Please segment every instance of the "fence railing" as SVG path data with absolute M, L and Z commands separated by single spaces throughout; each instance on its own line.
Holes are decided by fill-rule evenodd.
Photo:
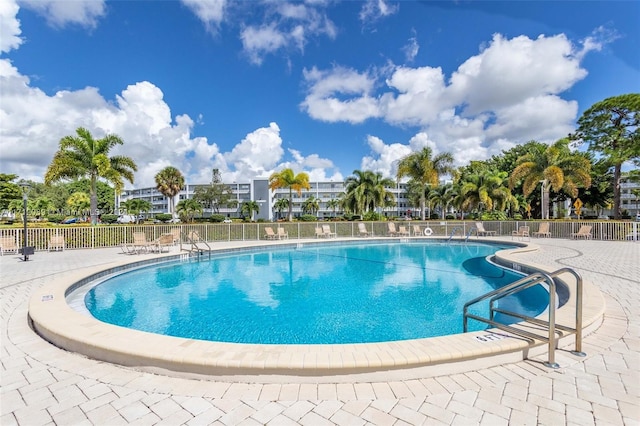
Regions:
M 124 225 L 88 227 L 67 227 L 27 228 L 28 246 L 34 246 L 36 251 L 47 250 L 51 236 L 63 236 L 67 249 L 80 249 L 117 247 L 124 243 L 133 242 L 133 232 L 144 232 L 148 240 L 154 240 L 178 227 L 185 236 L 192 231 L 196 231 L 204 241 L 254 241 L 267 239 L 265 228 L 270 227 L 277 234 L 279 228 L 283 228 L 289 239 L 316 238 L 316 227 L 327 224 L 337 237 L 361 237 L 358 223 L 364 223 L 368 232 L 374 236 L 388 236 L 388 222 L 295 222 L 265 223 L 195 224 Z M 582 225 L 591 225 L 592 240 L 640 241 L 640 222 L 594 221 L 568 221 L 566 222 L 550 222 L 551 238 L 571 238 L 571 234 L 577 233 Z M 447 238 L 453 228 L 461 228 L 462 232 L 458 238 L 466 237 L 469 231 L 476 226 L 477 221 L 415 221 L 395 221 L 396 227 L 405 226 L 412 237 L 416 235 L 415 231 L 419 229 L 422 235 Z M 495 231 L 497 236 L 511 236 L 512 232 L 525 225 L 529 226 L 531 235 L 538 231 L 541 221 L 483 221 L 484 229 L 488 231 Z M 18 248 L 23 246 L 24 231 L 22 228 L 0 229 L 0 237 L 14 237 Z M 426 233 L 422 232 L 427 228 L 432 231 Z M 476 239 L 475 232 L 470 239 Z

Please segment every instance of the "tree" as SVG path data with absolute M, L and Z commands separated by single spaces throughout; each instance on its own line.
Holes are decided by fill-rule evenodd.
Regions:
M 14 174 L 8 174 L 0 173 L 0 210 L 5 210 L 9 209 L 9 203 L 13 200 L 22 200 L 22 190 L 19 185 L 13 182 L 18 176 Z
M 97 183 L 99 179 L 104 179 L 112 184 L 119 193 L 124 185 L 123 178 L 133 183 L 134 179 L 133 172 L 137 171 L 137 166 L 131 158 L 124 156 L 109 156 L 110 150 L 118 145 L 123 145 L 123 141 L 119 136 L 112 134 L 107 134 L 104 138 L 95 140 L 89 131 L 80 126 L 76 131 L 77 137 L 65 136 L 59 141 L 59 150 L 55 153 L 54 157 L 45 174 L 45 184 L 49 185 L 55 182 L 66 179 L 78 179 L 86 177 L 90 182 L 90 196 L 91 222 L 94 226 L 97 222 Z
M 278 213 L 278 218 L 281 218 L 283 210 L 288 209 L 289 205 L 289 200 L 285 198 L 278 198 L 274 203 L 274 207 Z
M 570 196 L 574 198 L 578 196 L 578 187 L 588 187 L 592 184 L 590 175 L 591 163 L 587 157 L 578 153 L 572 153 L 569 148 L 569 139 L 564 138 L 545 148 L 536 146 L 518 160 L 518 165 L 513 171 L 509 180 L 509 186 L 512 190 L 516 184 L 522 181 L 522 191 L 526 198 L 533 192 L 542 180 L 543 182 L 545 193 L 541 208 L 545 211 L 549 212 L 549 194 L 550 190 L 557 192 L 563 191 Z
M 425 147 L 420 151 L 412 153 L 400 159 L 398 164 L 397 175 L 398 180 L 408 176 L 409 177 L 424 187 L 429 185 L 434 186 L 438 185 L 440 176 L 441 175 L 452 171 L 453 156 L 449 153 L 442 153 L 432 158 L 432 148 Z M 425 197 L 421 196 L 420 201 L 421 219 L 425 221 Z
M 492 211 L 504 211 L 507 206 L 517 202 L 508 187 L 507 173 L 502 171 L 490 170 L 468 176 L 462 184 L 461 191 L 464 199 L 463 204 L 464 208 L 479 208 L 483 207 L 487 210 Z
M 144 212 L 148 212 L 152 209 L 152 205 L 149 201 L 142 199 L 131 199 L 121 203 L 121 208 L 123 208 L 127 213 L 135 216 L 137 223 L 139 220 L 139 215 Z
M 185 219 L 186 222 L 193 221 L 197 213 L 202 214 L 203 208 L 201 204 L 196 200 L 191 198 L 189 199 L 184 199 L 177 203 L 176 207 L 176 211 L 180 216 L 180 217 Z
M 436 206 L 441 206 L 441 216 L 444 221 L 446 213 L 449 206 L 453 201 L 456 196 L 452 183 L 446 183 L 448 184 L 436 186 L 431 193 L 429 197 L 429 200 L 434 202 Z
M 259 213 L 260 208 L 258 202 L 251 200 L 242 203 L 241 208 L 241 212 L 245 217 L 249 217 L 252 222 L 254 219 L 254 212 Z
M 69 197 L 67 201 L 67 205 L 74 215 L 84 215 L 86 209 L 90 207 L 91 203 L 90 197 L 86 193 L 82 192 L 75 192 Z
M 279 172 L 274 172 L 269 178 L 269 187 L 271 190 L 275 190 L 279 188 L 289 188 L 288 220 L 292 221 L 292 216 L 293 189 L 294 189 L 300 197 L 302 189 L 310 190 L 309 177 L 307 173 L 301 172 L 296 175 L 291 168 L 286 168 Z
M 386 188 L 395 186 L 395 182 L 391 179 L 385 178 L 378 172 L 354 170 L 353 175 L 348 177 L 345 181 L 345 193 L 344 204 L 345 209 L 356 214 L 362 214 L 366 212 L 375 211 L 375 207 L 386 207 L 394 204 L 395 199 L 392 193 Z
M 575 134 L 570 135 L 571 138 L 589 144 L 588 150 L 602 155 L 607 158 L 614 170 L 613 177 L 613 187 L 614 191 L 613 208 L 614 219 L 619 219 L 621 215 L 621 191 L 620 182 L 622 174 L 622 166 L 625 162 L 632 161 L 640 165 L 640 93 L 632 93 L 608 98 L 595 104 L 585 111 L 578 121 L 578 128 Z
M 312 196 L 308 198 L 303 202 L 302 207 L 303 212 L 311 214 L 315 214 L 319 209 L 319 202 L 320 200 Z
M 203 207 L 211 209 L 215 213 L 219 213 L 219 207 L 233 207 L 237 205 L 237 201 L 234 197 L 233 193 L 230 187 L 222 182 L 221 174 L 218 169 L 212 169 L 212 183 L 208 186 L 198 186 L 195 190 L 194 196 L 193 198 L 199 201 Z
M 341 201 L 340 200 L 336 198 L 333 198 L 326 202 L 326 204 L 327 208 L 332 210 L 333 214 L 333 216 L 335 216 L 336 210 L 340 207 L 341 203 Z
M 169 203 L 169 213 L 175 214 L 175 196 L 178 195 L 184 186 L 185 182 L 184 177 L 180 171 L 176 167 L 168 166 L 163 169 L 155 175 L 156 189 L 168 199 Z

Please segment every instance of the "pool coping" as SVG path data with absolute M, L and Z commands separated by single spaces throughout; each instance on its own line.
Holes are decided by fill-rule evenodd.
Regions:
M 242 376 L 260 377 L 260 381 L 280 381 L 279 377 L 298 377 L 321 381 L 323 376 L 364 377 L 370 379 L 393 371 L 398 378 L 409 377 L 418 369 L 423 376 L 458 373 L 477 368 L 479 364 L 487 367 L 541 356 L 543 361 L 546 356 L 546 343 L 538 340 L 533 346 L 521 338 L 500 330 L 489 330 L 431 338 L 379 343 L 316 345 L 276 345 L 212 342 L 166 336 L 128 329 L 104 323 L 74 310 L 65 302 L 68 292 L 89 277 L 140 263 L 154 263 L 180 257 L 180 253 L 151 254 L 154 257 L 126 256 L 120 261 L 64 274 L 52 284 L 38 289 L 30 298 L 28 312 L 31 326 L 41 337 L 59 347 L 99 360 L 130 367 L 173 375 L 196 375 L 221 379 Z M 602 321 L 604 312 L 604 297 L 594 285 L 584 282 L 583 287 L 583 336 L 597 329 Z M 517 243 L 520 247 L 499 251 L 495 257 L 502 265 L 516 265 L 527 270 L 551 272 L 548 268 L 519 260 L 518 254 L 539 249 L 534 243 Z M 570 288 L 569 301 L 556 311 L 557 323 L 572 326 L 575 322 L 575 285 L 568 279 L 565 284 Z M 235 250 L 276 245 L 290 245 L 323 243 L 316 240 L 297 240 L 293 242 L 284 240 L 266 243 L 246 242 L 229 243 L 218 250 Z M 573 345 L 573 335 L 561 338 L 558 347 Z M 492 243 L 514 243 L 510 241 L 490 237 L 477 240 Z M 330 243 L 362 241 L 362 239 L 332 239 Z M 435 238 L 419 237 L 416 239 L 431 240 Z M 388 238 L 370 240 L 390 241 Z

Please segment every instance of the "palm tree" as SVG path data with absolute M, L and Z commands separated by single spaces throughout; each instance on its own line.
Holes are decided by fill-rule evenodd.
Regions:
M 434 188 L 429 197 L 429 200 L 434 202 L 436 206 L 441 206 L 442 215 L 442 219 L 445 219 L 446 212 L 449 206 L 453 201 L 456 196 L 452 183 L 448 183 L 444 185 L 440 185 Z
M 354 176 L 349 176 L 345 181 L 345 188 L 346 194 L 344 200 L 344 208 L 356 214 L 361 214 L 365 212 L 375 211 L 375 207 L 386 207 L 394 204 L 395 199 L 391 191 L 386 188 L 395 186 L 395 182 L 391 179 L 385 178 L 378 172 L 354 170 Z
M 281 218 L 283 210 L 288 209 L 289 205 L 289 200 L 285 198 L 279 198 L 274 202 L 274 207 L 278 213 L 278 218 Z
M 300 197 L 302 189 L 310 190 L 309 177 L 307 173 L 301 172 L 296 175 L 291 168 L 286 168 L 279 172 L 274 172 L 269 178 L 269 187 L 271 190 L 275 190 L 279 188 L 289 188 L 288 220 L 292 221 L 292 196 L 294 189 Z
M 176 168 L 171 166 L 167 166 L 155 175 L 156 189 L 169 199 L 169 213 L 173 214 L 175 210 L 174 206 L 175 196 L 179 194 L 185 183 L 184 175 Z
M 202 214 L 203 208 L 201 204 L 196 200 L 191 198 L 179 201 L 176 206 L 176 210 L 180 216 L 185 218 L 187 222 L 188 221 L 193 221 L 194 217 L 198 213 Z
M 544 195 L 541 208 L 544 213 L 549 211 L 549 193 L 551 189 L 555 192 L 563 191 L 574 198 L 578 195 L 578 186 L 589 187 L 591 183 L 591 163 L 588 158 L 579 153 L 572 153 L 569 148 L 569 140 L 565 138 L 560 140 L 548 147 L 533 148 L 526 154 L 519 158 L 518 165 L 512 172 L 509 183 L 511 189 L 522 180 L 522 192 L 527 197 L 533 192 L 539 183 L 543 180 Z
M 489 211 L 504 211 L 507 205 L 516 202 L 507 185 L 507 172 L 492 170 L 485 170 L 480 172 L 471 174 L 465 177 L 462 183 L 461 190 L 463 198 L 462 208 L 467 209 L 477 208 L 481 210 L 482 207 Z
M 430 185 L 434 186 L 438 184 L 440 176 L 441 175 L 452 171 L 453 156 L 449 153 L 442 153 L 432 158 L 432 149 L 428 147 L 424 147 L 421 151 L 415 152 L 408 155 L 399 160 L 397 172 L 397 179 L 399 180 L 407 176 L 417 182 L 424 187 Z M 420 198 L 421 219 L 425 221 L 425 204 L 426 198 L 422 194 Z
M 86 193 L 82 192 L 75 192 L 67 199 L 66 203 L 74 215 L 84 215 L 86 213 L 86 209 L 89 208 L 91 203 L 90 198 Z
M 140 213 L 144 212 L 148 212 L 152 209 L 152 205 L 149 201 L 142 199 L 131 199 L 121 203 L 121 207 L 129 214 L 135 216 L 136 220 L 136 224 L 139 220 Z
M 315 214 L 319 209 L 319 202 L 320 200 L 312 196 L 308 198 L 303 202 L 302 207 L 303 212 L 311 214 Z
M 326 204 L 327 208 L 332 210 L 333 212 L 333 216 L 335 216 L 336 210 L 340 207 L 341 203 L 341 201 L 337 198 L 333 198 L 326 202 Z
M 133 183 L 134 179 L 133 172 L 137 170 L 137 166 L 131 158 L 124 156 L 108 156 L 111 149 L 124 143 L 118 135 L 108 134 L 102 139 L 95 140 L 89 131 L 80 126 L 76 131 L 77 137 L 65 136 L 59 141 L 59 150 L 55 153 L 54 157 L 45 174 L 45 184 L 49 185 L 55 182 L 66 179 L 79 179 L 87 176 L 90 181 L 90 195 L 91 223 L 95 225 L 97 221 L 97 181 L 102 178 L 114 185 L 117 192 L 121 191 L 124 185 L 123 178 Z
M 246 216 L 250 217 L 250 220 L 253 221 L 254 219 L 254 212 L 259 213 L 260 208 L 258 202 L 251 200 L 242 203 L 241 208 L 241 213 Z

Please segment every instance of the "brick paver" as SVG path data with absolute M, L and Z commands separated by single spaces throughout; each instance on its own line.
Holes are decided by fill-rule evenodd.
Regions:
M 287 382 L 262 384 L 259 377 L 253 380 L 221 381 L 214 378 L 183 378 L 158 375 L 96 361 L 56 348 L 36 336 L 27 325 L 27 307 L 30 293 L 62 274 L 88 266 L 107 264 L 123 257 L 119 249 L 109 249 L 38 253 L 26 263 L 11 255 L 0 257 L 1 336 L 0 425 L 79 425 L 156 424 L 221 425 L 284 424 L 323 425 L 483 424 L 490 425 L 581 424 L 634 425 L 640 423 L 640 325 L 638 307 L 640 303 L 640 244 L 632 242 L 578 241 L 554 239 L 533 240 L 541 247 L 538 251 L 520 254 L 523 260 L 558 268 L 566 266 L 574 268 L 605 294 L 607 305 L 603 326 L 585 338 L 583 347 L 588 356 L 580 358 L 558 352 L 559 370 L 550 370 L 535 361 L 525 361 L 448 376 L 414 378 L 407 380 L 369 381 L 355 379 L 351 381 L 323 379 L 323 384 L 299 377 Z

